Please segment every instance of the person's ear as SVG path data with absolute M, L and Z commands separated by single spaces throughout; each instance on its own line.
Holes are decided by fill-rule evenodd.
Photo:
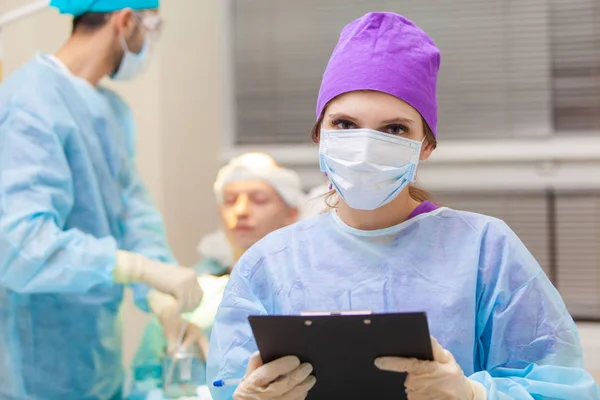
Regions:
M 430 143 L 426 138 L 423 142 L 422 149 L 421 147 L 420 161 L 423 161 L 429 159 L 432 153 L 435 149 L 435 146 Z
M 320 143 L 320 136 L 323 124 L 323 121 L 324 117 L 321 117 L 318 121 L 313 127 L 311 134 L 313 141 L 316 145 Z
M 127 8 L 122 10 L 114 12 L 112 18 L 113 25 L 117 34 L 120 36 L 121 35 L 127 40 L 131 38 L 134 35 L 137 28 L 137 22 L 135 18 L 134 12 L 130 9 Z

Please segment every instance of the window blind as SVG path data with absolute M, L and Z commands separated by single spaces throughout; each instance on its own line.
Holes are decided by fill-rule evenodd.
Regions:
M 600 318 L 600 194 L 589 193 L 577 194 L 566 194 L 557 195 L 557 233 L 558 287 L 572 315 L 577 318 Z
M 600 2 L 596 0 L 550 0 L 550 13 L 552 64 L 552 75 L 554 91 L 554 122 L 558 135 L 573 133 L 581 134 L 586 132 L 594 134 L 600 133 Z
M 310 130 L 315 121 L 314 111 L 322 74 L 343 26 L 369 11 L 393 11 L 407 16 L 429 33 L 442 51 L 442 65 L 439 82 L 439 134 L 444 140 L 466 138 L 506 138 L 547 134 L 552 128 L 552 89 L 548 0 L 434 0 L 423 2 L 404 0 L 391 1 L 377 0 L 227 0 L 235 3 L 234 22 L 235 95 L 237 111 L 236 145 L 308 143 Z

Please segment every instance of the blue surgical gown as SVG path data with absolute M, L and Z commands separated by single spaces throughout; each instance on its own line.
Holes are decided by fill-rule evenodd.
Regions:
M 600 391 L 592 378 L 583 368 L 582 352 L 577 329 L 560 296 L 525 246 L 504 222 L 491 217 L 444 208 L 420 215 L 397 226 L 377 231 L 362 231 L 346 226 L 334 212 L 306 220 L 272 233 L 245 253 L 233 270 L 213 327 L 206 380 L 243 377 L 249 355 L 258 349 L 247 320 L 248 315 L 298 314 L 304 311 L 342 310 L 371 310 L 378 313 L 426 311 L 432 335 L 447 349 L 452 352 L 467 376 L 482 383 L 488 389 L 488 399 L 600 399 Z M 214 399 L 231 399 L 234 388 L 211 388 Z M 375 387 L 372 398 L 378 398 Z
M 7 79 L 0 88 L 0 399 L 79 399 L 107 399 L 119 397 L 124 375 L 121 365 L 121 338 L 118 314 L 124 288 L 112 282 L 117 248 L 134 251 L 158 260 L 171 261 L 172 256 L 166 243 L 162 221 L 139 178 L 133 159 L 134 128 L 130 111 L 124 102 L 113 92 L 95 87 L 72 75 L 48 56 L 40 55 Z M 133 284 L 138 305 L 144 309 L 147 287 Z

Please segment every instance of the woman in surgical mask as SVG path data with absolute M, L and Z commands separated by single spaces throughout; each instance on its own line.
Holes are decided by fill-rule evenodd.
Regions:
M 438 207 L 426 199 L 426 193 L 412 186 L 419 162 L 427 160 L 436 147 L 438 138 L 436 85 L 441 53 L 428 35 L 409 20 L 394 13 L 370 13 L 346 26 L 326 68 L 317 103 L 316 123 L 311 137 L 319 146 L 320 168 L 326 173 L 334 190 L 333 211 L 282 229 L 249 249 L 236 265 L 214 323 L 208 366 L 208 380 L 244 378 L 237 387 L 213 388 L 214 399 L 247 399 L 304 398 L 317 381 L 312 374 L 312 367 L 290 356 L 262 365 L 247 319 L 248 315 L 289 314 L 321 310 L 371 310 L 377 313 L 402 312 L 427 312 L 435 361 L 419 361 L 387 356 L 372 360 L 378 369 L 408 374 L 405 390 L 410 400 L 433 399 L 600 399 L 600 390 L 584 368 L 577 330 L 561 298 L 526 247 L 504 222 L 487 216 Z

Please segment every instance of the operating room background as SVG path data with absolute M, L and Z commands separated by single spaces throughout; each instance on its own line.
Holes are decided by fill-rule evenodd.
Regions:
M 307 188 L 324 182 L 317 168 L 317 150 L 308 143 L 308 136 L 319 77 L 342 24 L 375 7 L 403 12 L 430 32 L 442 50 L 440 147 L 430 162 L 420 165 L 419 180 L 449 206 L 492 214 L 506 220 L 520 235 L 565 296 L 568 305 L 580 319 L 600 321 L 600 8 L 591 0 L 577 0 L 562 8 L 559 0 L 461 0 L 457 1 L 439 0 L 429 2 L 337 0 L 305 0 L 285 3 L 280 0 L 163 0 L 162 13 L 166 23 L 149 71 L 132 83 L 109 84 L 126 98 L 133 110 L 138 127 L 138 167 L 165 220 L 169 239 L 179 262 L 189 265 L 197 261 L 196 246 L 201 236 L 218 227 L 212 187 L 217 168 L 233 156 L 249 150 L 267 151 L 282 163 L 300 171 Z M 55 51 L 69 34 L 70 19 L 48 10 L 7 27 L 2 34 L 4 76 L 26 62 L 37 51 Z M 129 300 L 124 307 L 124 362 L 128 365 L 148 317 L 135 309 Z M 587 367 L 600 373 L 600 323 L 580 323 Z M 0 13 L 25 4 L 27 0 L 0 0 Z M 558 39 L 549 27 L 552 22 L 566 39 Z

